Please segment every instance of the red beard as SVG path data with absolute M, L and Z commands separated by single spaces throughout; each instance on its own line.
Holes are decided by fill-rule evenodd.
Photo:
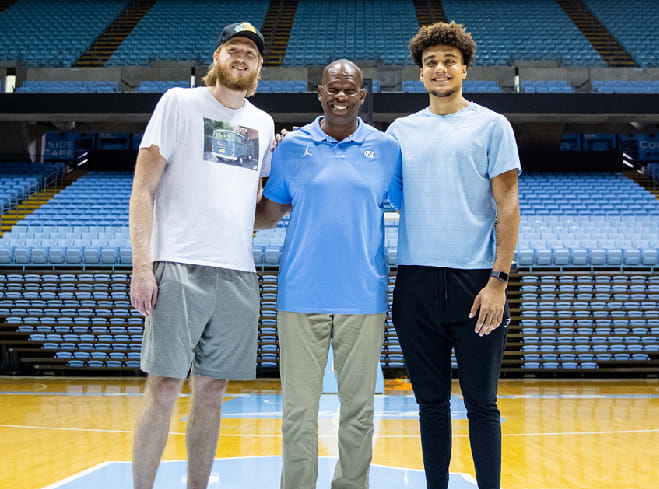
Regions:
M 214 68 L 215 74 L 221 85 L 232 90 L 249 92 L 252 87 L 257 83 L 258 75 L 258 71 L 255 71 L 248 75 L 242 76 L 240 74 L 234 73 L 230 66 L 224 65 L 216 64 Z

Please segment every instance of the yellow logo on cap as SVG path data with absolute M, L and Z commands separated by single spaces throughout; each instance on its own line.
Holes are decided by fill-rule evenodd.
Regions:
M 243 22 L 236 26 L 234 30 L 236 32 L 249 31 L 254 33 L 258 33 L 256 29 L 251 23 L 247 22 Z

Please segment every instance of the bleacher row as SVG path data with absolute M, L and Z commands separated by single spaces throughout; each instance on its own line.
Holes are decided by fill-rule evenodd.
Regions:
M 25 80 L 22 84 L 16 91 L 18 93 L 114 93 L 119 92 L 119 83 L 116 81 L 43 81 Z
M 99 368 L 125 368 L 134 369 L 138 367 L 143 331 L 143 317 L 130 305 L 129 290 L 130 274 L 118 272 L 64 273 L 33 272 L 0 274 L 0 339 L 1 343 L 14 345 L 23 362 L 41 369 L 57 366 Z M 279 358 L 276 331 L 276 310 L 277 278 L 276 271 L 259 273 L 261 296 L 261 312 L 259 322 L 259 336 L 258 365 L 262 367 L 278 367 Z
M 641 67 L 659 66 L 659 53 L 656 48 L 659 38 L 659 25 L 657 21 L 657 4 L 651 0 L 625 0 L 624 4 L 617 0 L 583 0 L 586 5 L 620 43 L 631 55 Z M 621 22 L 621 9 L 624 5 L 625 22 Z
M 407 43 L 419 27 L 413 0 L 298 0 L 284 61 L 284 65 L 322 65 L 333 59 L 344 57 L 359 60 L 374 60 L 384 65 L 409 65 Z M 442 5 L 448 19 L 466 24 L 479 46 L 474 64 L 486 66 L 513 64 L 522 61 L 552 61 L 567 66 L 604 66 L 605 62 L 586 38 L 554 0 L 442 0 Z M 267 0 L 244 2 L 237 0 L 159 0 L 140 21 L 107 62 L 108 66 L 142 65 L 163 60 L 182 60 L 210 64 L 222 24 L 247 20 L 261 28 L 271 2 Z M 22 61 L 39 66 L 71 66 L 127 5 L 128 0 L 74 0 L 66 3 L 66 11 L 56 0 L 20 0 L 0 14 L 0 31 L 7 33 L 0 41 L 0 60 Z M 586 5 L 641 66 L 658 66 L 659 29 L 656 22 L 656 3 L 652 0 L 632 0 L 622 3 L 615 0 L 585 0 Z
M 191 60 L 209 65 L 212 61 L 212 55 L 216 48 L 221 29 L 226 24 L 248 20 L 260 29 L 262 25 L 270 2 L 266 0 L 251 0 L 247 2 L 236 0 L 213 1 L 207 0 L 158 0 L 114 53 L 106 65 L 108 66 L 144 65 L 154 61 L 171 60 Z
M 29 352 L 35 350 L 40 363 L 44 356 L 54 363 L 74 367 L 117 367 L 138 368 L 143 330 L 143 317 L 130 305 L 129 291 L 130 275 L 125 273 L 29 273 L 25 274 L 7 273 L 0 276 L 0 316 L 4 317 L 4 325 L 1 331 L 4 342 L 13 338 L 17 341 L 16 346 Z
M 519 291 L 514 292 L 510 301 L 514 321 L 508 337 L 508 350 L 518 350 L 522 369 L 595 369 L 627 365 L 638 368 L 655 365 L 659 356 L 659 275 L 626 273 L 572 273 L 567 271 L 561 274 L 553 273 L 534 274 L 526 272 L 521 275 Z
M 657 368 L 659 344 L 659 277 L 656 271 L 659 236 L 658 201 L 635 182 L 618 174 L 526 174 L 520 180 L 522 215 L 517 260 L 523 276 L 512 279 L 510 299 L 512 319 L 503 371 L 530 370 L 536 371 Z M 90 368 L 135 370 L 138 366 L 143 319 L 129 304 L 129 274 L 121 268 L 130 264 L 130 244 L 125 220 L 132 181 L 131 173 L 89 173 L 71 184 L 0 239 L 0 259 L 8 271 L 0 275 L 0 341 L 11 345 L 23 366 L 31 365 L 34 370 L 69 368 L 85 370 Z M 259 272 L 261 303 L 257 365 L 263 368 L 276 368 L 280 360 L 276 330 L 277 267 L 288 220 L 286 216 L 273 231 L 257 231 L 252 244 Z M 388 313 L 381 361 L 384 368 L 404 368 L 404 362 L 393 324 Z M 394 221 L 386 221 L 385 244 L 389 265 L 396 265 L 397 231 Z M 563 272 L 531 270 L 544 265 L 563 267 Z M 389 301 L 396 281 L 393 267 L 389 279 Z M 620 268 L 619 272 L 596 268 L 600 265 Z M 101 271 L 97 264 L 112 265 L 112 270 Z M 16 267 L 28 264 L 33 266 L 23 271 Z M 573 250 L 568 245 L 572 240 L 579 243 Z M 599 195 L 607 195 L 606 201 L 598 202 Z M 597 244 L 590 250 L 588 241 Z
M 97 173 L 90 172 L 61 191 L 45 204 L 28 215 L 0 238 L 0 262 L 1 264 L 131 264 L 131 247 L 128 229 L 128 207 L 132 185 L 132 172 Z
M 143 330 L 143 318 L 130 305 L 128 289 L 130 274 L 117 272 L 107 273 L 42 273 L 14 273 L 0 274 L 0 318 L 4 318 L 0 327 L 0 342 L 13 345 L 24 364 L 43 370 L 56 366 L 98 368 L 138 368 Z M 279 352 L 276 317 L 277 270 L 259 272 L 261 307 L 259 322 L 257 365 L 264 368 L 277 368 L 279 364 Z M 385 338 L 381 360 L 383 367 L 404 368 L 404 362 L 391 317 L 388 312 L 385 327 Z M 390 301 L 395 278 L 394 274 L 389 277 Z
M 118 82 L 114 81 L 35 81 L 25 80 L 21 86 L 16 89 L 17 93 L 115 93 L 121 91 Z M 592 93 L 659 93 L 659 81 L 607 81 L 593 80 L 592 85 Z M 521 85 L 521 93 L 574 93 L 576 89 L 566 80 L 546 80 L 542 81 L 522 80 Z M 306 80 L 260 80 L 257 93 L 303 93 L 308 91 Z M 190 81 L 142 81 L 135 90 L 139 93 L 163 93 L 172 87 L 190 87 Z M 464 80 L 463 85 L 463 93 L 502 93 L 503 90 L 496 80 Z M 421 82 L 416 80 L 403 80 L 401 84 L 401 92 L 406 93 L 425 93 L 426 90 Z M 373 93 L 381 92 L 379 80 L 373 80 Z
M 521 175 L 519 186 L 521 219 L 519 235 L 515 256 L 517 264 L 524 267 L 567 267 L 571 266 L 594 267 L 651 267 L 659 265 L 659 200 L 635 182 L 619 174 L 594 173 L 590 174 L 528 174 Z M 277 265 L 284 242 L 287 222 L 285 217 L 274 230 L 257 231 L 253 241 L 254 261 L 260 265 Z M 395 266 L 397 262 L 398 230 L 395 222 L 388 222 L 385 229 L 385 247 L 388 265 Z
M 473 0 L 466 2 L 459 0 L 441 0 L 447 18 L 457 20 L 468 27 L 478 45 L 478 51 L 474 64 L 487 66 L 515 64 L 520 61 L 557 61 L 566 66 L 604 66 L 605 63 L 593 47 L 554 0 Z
M 511 318 L 503 367 L 503 372 L 527 371 L 576 370 L 659 371 L 659 274 L 644 272 L 579 272 L 553 272 L 513 274 L 509 291 Z M 115 271 L 110 273 L 94 272 L 41 272 L 0 273 L 0 343 L 10 346 L 18 357 L 23 371 L 44 371 L 61 368 L 138 369 L 144 319 L 129 305 L 129 274 Z M 262 368 L 277 368 L 280 362 L 276 320 L 277 269 L 259 270 L 260 298 L 257 365 Z M 384 368 L 401 369 L 405 364 L 389 311 L 386 317 L 381 363 Z M 389 303 L 395 281 L 395 270 L 389 276 Z
M 486 80 L 482 81 L 476 80 L 465 80 L 463 83 L 463 92 L 468 93 L 501 93 L 502 89 L 495 80 Z M 423 83 L 417 80 L 402 80 L 402 92 L 407 93 L 426 93 L 427 91 L 424 86 Z
M 519 266 L 656 266 L 659 262 L 659 200 L 635 182 L 619 174 L 530 174 L 520 177 L 520 208 L 522 217 L 516 255 Z M 128 229 L 128 208 L 133 176 L 127 172 L 106 173 L 90 172 L 53 197 L 49 202 L 28 215 L 0 238 L 0 264 L 75 265 L 127 265 L 131 263 L 131 247 Z M 284 242 L 288 218 L 284 217 L 275 229 L 257 231 L 253 240 L 254 261 L 258 266 L 277 265 Z M 397 223 L 387 222 L 385 237 L 385 248 L 389 265 L 396 266 L 398 241 Z
M 65 168 L 64 163 L 39 163 L 31 164 L 6 162 L 2 164 L 2 169 L 0 172 L 0 211 L 3 215 L 9 210 L 15 208 L 21 201 L 25 200 L 28 196 L 37 192 L 46 186 L 55 182 L 57 178 L 61 175 Z
M 622 80 L 606 81 L 594 80 L 592 83 L 592 91 L 596 93 L 659 93 L 659 80 L 639 81 L 630 81 Z
M 384 65 L 410 65 L 407 43 L 419 28 L 412 0 L 383 0 L 376 2 L 368 0 L 337 0 L 333 1 L 313 0 L 300 0 L 298 4 L 284 60 L 284 65 L 323 65 L 338 58 L 377 60 Z
M 0 38 L 0 60 L 17 61 L 35 66 L 49 66 L 53 67 L 70 66 L 89 48 L 94 41 L 128 4 L 129 0 L 76 0 L 63 3 L 56 0 L 21 0 L 0 14 L 0 30 L 3 34 Z
M 16 89 L 16 93 L 115 93 L 121 90 L 117 81 L 35 81 L 25 80 L 21 86 Z M 592 93 L 659 93 L 659 81 L 614 81 L 592 80 Z M 521 85 L 521 93 L 575 93 L 574 87 L 566 80 L 522 80 Z M 257 93 L 303 93 L 308 91 L 306 80 L 260 80 Z M 190 81 L 174 80 L 170 81 L 142 81 L 135 90 L 139 93 L 163 93 L 171 88 L 178 87 L 186 88 L 190 86 Z M 465 80 L 462 86 L 463 93 L 502 93 L 503 90 L 496 80 Z M 403 80 L 401 84 L 401 92 L 406 93 L 426 93 L 426 89 L 420 81 L 414 80 Z M 373 93 L 380 93 L 380 80 L 373 80 Z

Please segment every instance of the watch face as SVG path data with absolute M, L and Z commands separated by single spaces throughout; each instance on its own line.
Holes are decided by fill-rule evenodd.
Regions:
M 496 278 L 501 281 L 503 282 L 507 282 L 508 280 L 508 276 L 509 275 L 504 272 L 500 271 L 492 271 L 490 275 L 492 277 Z

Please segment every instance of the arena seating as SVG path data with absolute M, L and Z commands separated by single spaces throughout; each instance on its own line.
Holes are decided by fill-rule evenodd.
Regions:
M 592 86 L 593 92 L 602 93 L 659 93 L 659 81 L 654 80 L 642 81 L 610 81 L 592 80 Z
M 522 273 L 518 299 L 514 294 L 510 300 L 512 317 L 519 328 L 513 326 L 508 337 L 508 348 L 519 348 L 522 369 L 595 369 L 616 367 L 641 368 L 650 365 L 659 352 L 659 276 L 646 273 L 614 273 L 610 272 L 592 273 L 586 272 L 564 273 L 549 272 L 541 274 Z
M 284 61 L 284 65 L 323 65 L 337 58 L 346 58 L 356 60 L 376 60 L 385 65 L 404 65 L 411 64 L 407 44 L 418 28 L 414 4 L 411 0 L 384 0 L 376 2 L 367 0 L 299 0 L 297 9 Z
M 517 256 L 519 271 L 512 276 L 509 295 L 512 320 L 503 371 L 633 371 L 655 367 L 659 353 L 659 277 L 656 272 L 659 241 L 659 201 L 639 185 L 620 174 L 527 173 L 519 180 L 522 218 Z M 131 182 L 130 173 L 90 173 L 81 177 L 0 239 L 0 260 L 7 270 L 0 274 L 0 334 L 2 341 L 11 339 L 23 365 L 32 365 L 33 371 L 109 369 L 133 371 L 138 368 L 143 319 L 129 304 L 130 248 L 126 218 Z M 252 244 L 259 277 L 261 304 L 257 366 L 275 370 L 280 363 L 276 326 L 277 270 L 289 218 L 285 216 L 274 230 L 257 231 Z M 406 365 L 388 312 L 381 361 L 384 368 L 401 369 Z M 385 247 L 388 265 L 396 266 L 398 237 L 396 222 L 386 220 Z M 396 277 L 392 267 L 388 282 L 390 302 Z
M 552 0 L 474 0 L 467 2 L 459 0 L 441 0 L 447 19 L 453 19 L 467 26 L 478 46 L 475 64 L 483 66 L 506 65 L 522 61 L 556 61 L 565 66 L 605 66 L 605 63 L 596 51 L 561 8 Z
M 124 367 L 133 369 L 138 368 L 143 328 L 143 317 L 131 307 L 129 295 L 129 274 L 119 272 L 105 273 L 29 273 L 9 273 L 0 275 L 0 288 L 3 297 L 0 303 L 0 314 L 5 316 L 5 324 L 15 326 L 15 334 L 22 340 L 21 345 L 29 357 L 35 357 L 38 362 L 70 367 L 119 368 Z
M 172 88 L 177 87 L 181 87 L 185 88 L 190 87 L 190 81 L 182 80 L 184 81 L 142 81 L 137 88 L 137 92 L 146 93 L 163 93 Z
M 128 230 L 128 204 L 131 190 L 132 173 L 96 173 L 90 172 L 56 195 L 45 205 L 37 209 L 0 238 L 0 263 L 11 264 L 114 264 L 131 262 L 131 248 Z
M 57 178 L 63 171 L 65 165 L 62 163 L 52 163 L 46 164 L 34 163 L 17 163 L 5 162 L 0 168 L 0 210 L 3 215 L 10 209 L 14 208 L 22 201 L 32 194 L 40 190 L 49 184 L 54 183 Z
M 617 174 L 527 174 L 520 179 L 520 206 L 522 218 L 517 249 L 517 261 L 520 266 L 653 266 L 658 265 L 657 256 L 659 245 L 659 201 L 650 193 L 631 180 Z
M 27 80 L 23 82 L 22 86 L 17 88 L 16 93 L 110 93 L 119 92 L 118 81 L 33 81 Z
M 621 2 L 614 0 L 584 0 L 584 2 L 596 16 L 616 38 L 641 67 L 659 66 L 659 53 L 657 49 L 659 42 L 659 25 L 657 21 L 657 5 L 655 0 L 628 0 Z
M 570 84 L 570 83 L 564 80 L 559 81 L 551 80 L 537 81 L 525 80 L 521 82 L 522 92 L 529 93 L 574 93 L 574 89 Z
M 246 2 L 235 0 L 216 1 L 206 0 L 169 0 L 157 2 L 144 17 L 108 61 L 107 66 L 145 65 L 153 61 L 170 60 L 187 60 L 208 64 L 212 63 L 212 55 L 216 48 L 221 26 L 230 23 L 248 20 L 258 28 L 261 28 L 270 2 L 266 0 L 257 0 Z
M 268 80 L 260 80 L 258 86 L 257 92 L 262 93 L 303 93 L 307 91 L 307 80 L 296 80 L 282 81 L 276 80 L 272 81 Z
M 0 274 L 0 316 L 4 318 L 0 327 L 0 341 L 12 341 L 23 365 L 30 365 L 36 370 L 78 369 L 85 371 L 91 369 L 136 370 L 139 365 L 144 318 L 130 305 L 129 287 L 131 275 L 123 270 L 98 270 L 92 271 L 44 271 L 8 272 Z M 276 329 L 277 274 L 275 270 L 259 272 L 261 304 L 257 365 L 264 368 L 279 368 L 279 350 Z
M 496 80 L 465 80 L 463 83 L 463 93 L 501 93 L 502 91 Z M 423 93 L 427 92 L 422 82 L 414 80 L 402 80 L 402 92 L 407 93 Z
M 519 179 L 521 220 L 516 256 L 518 265 L 525 267 L 646 267 L 659 265 L 659 201 L 650 193 L 631 180 L 619 174 L 525 174 Z M 287 218 L 284 218 L 274 230 L 257 231 L 253 243 L 254 260 L 258 265 L 273 266 L 279 264 L 279 255 L 284 243 Z M 397 226 L 388 222 L 385 231 L 385 248 L 389 265 L 397 264 Z
M 659 183 L 659 163 L 651 163 L 647 165 L 647 169 L 646 173 L 650 176 L 657 182 Z
M 385 65 L 410 65 L 407 42 L 419 28 L 413 0 L 385 0 L 378 2 L 367 0 L 299 0 L 284 61 L 289 66 L 322 65 L 341 56 L 356 60 L 373 60 Z M 552 0 L 473 0 L 469 2 L 458 0 L 443 0 L 442 4 L 447 17 L 465 24 L 478 42 L 475 64 L 485 66 L 507 65 L 523 61 L 555 61 L 565 66 L 606 66 L 604 61 L 563 10 Z M 145 65 L 155 61 L 188 61 L 210 64 L 212 53 L 217 46 L 218 24 L 208 19 L 221 19 L 221 24 L 248 19 L 261 28 L 271 2 L 267 0 L 244 2 L 237 0 L 159 0 L 147 13 L 110 58 L 107 66 Z M 71 66 L 128 4 L 129 0 L 77 0 L 66 4 L 66 15 L 62 15 L 61 3 L 54 0 L 22 0 L 0 14 L 0 30 L 5 34 L 0 41 L 0 59 L 40 66 Z M 619 22 L 621 4 L 614 0 L 587 0 L 586 4 L 631 54 L 641 66 L 659 66 L 659 56 L 654 48 L 659 40 L 659 29 L 652 20 L 653 0 L 633 0 L 624 4 L 628 22 Z
M 105 29 L 110 22 L 127 6 L 129 0 L 75 0 L 64 3 L 56 0 L 21 0 L 0 14 L 0 59 L 11 61 L 19 60 L 33 66 L 72 66 L 80 55 L 84 52 Z

